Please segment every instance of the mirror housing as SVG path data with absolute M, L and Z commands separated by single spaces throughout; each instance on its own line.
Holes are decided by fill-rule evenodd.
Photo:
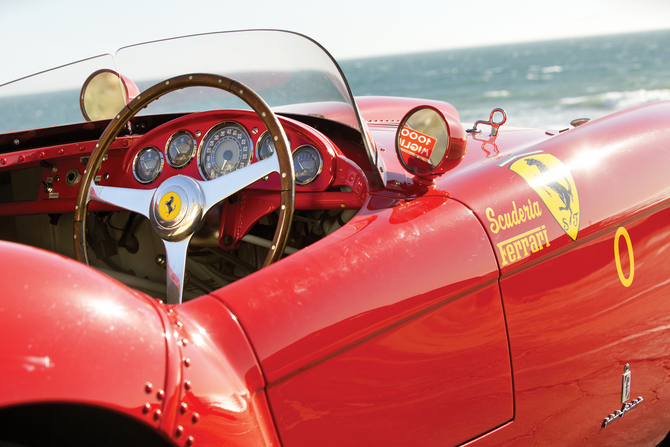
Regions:
M 396 153 L 401 164 L 407 171 L 415 176 L 415 182 L 422 184 L 432 184 L 435 178 L 454 168 L 461 162 L 466 152 L 467 141 L 465 129 L 459 121 L 451 115 L 431 106 L 419 106 L 409 111 L 401 121 L 396 134 Z
M 101 69 L 90 75 L 83 84 L 80 94 L 80 108 L 84 118 L 88 121 L 92 121 L 106 119 L 112 119 L 126 105 L 139 94 L 139 89 L 130 79 L 110 69 Z

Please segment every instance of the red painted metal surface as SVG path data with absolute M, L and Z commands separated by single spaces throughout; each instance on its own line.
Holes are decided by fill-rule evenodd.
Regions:
M 670 311 L 666 288 L 670 278 L 667 255 L 670 186 L 664 174 L 670 167 L 666 141 L 670 136 L 662 118 L 670 112 L 670 103 L 660 103 L 604 118 L 556 136 L 531 148 L 554 156 L 566 166 L 574 179 L 572 211 L 579 214 L 579 231 L 574 242 L 563 220 L 567 211 L 552 210 L 542 202 L 542 194 L 504 164 L 515 152 L 504 145 L 504 135 L 498 138 L 499 153 L 483 168 L 486 184 L 445 178 L 445 188 L 475 209 L 492 239 L 502 271 L 501 288 L 505 305 L 515 379 L 516 416 L 513 423 L 481 440 L 484 445 L 556 445 L 609 445 L 621 443 L 632 445 L 655 445 L 663 439 L 670 424 L 668 401 L 659 397 L 668 392 L 667 359 L 668 316 Z M 548 238 L 542 249 L 512 261 L 501 252 L 507 241 L 531 232 L 544 225 Z M 615 424 L 601 429 L 604 418 L 621 409 L 621 382 L 625 364 L 630 364 L 632 375 L 631 398 L 643 397 L 645 401 Z M 541 214 L 521 221 L 519 209 L 528 202 L 537 203 Z M 496 217 L 508 212 L 510 225 L 503 229 Z M 633 138 L 630 128 L 639 131 Z M 557 178 L 566 186 L 561 174 Z
M 431 443 L 442 437 L 447 443 L 464 442 L 513 418 L 512 385 L 505 326 L 497 282 L 497 269 L 488 239 L 476 218 L 458 203 L 437 195 L 402 203 L 393 208 L 375 209 L 376 200 L 372 200 L 364 211 L 329 238 L 302 250 L 302 256 L 291 257 L 213 294 L 230 306 L 249 336 L 268 381 L 268 398 L 284 445 L 337 445 L 353 437 L 365 444 L 405 445 L 409 442 Z M 456 408 L 462 417 L 452 416 Z
M 163 407 L 157 393 L 165 388 L 166 352 L 163 326 L 150 298 L 132 290 L 81 264 L 54 254 L 26 246 L 0 241 L 3 255 L 0 259 L 0 269 L 3 279 L 3 300 L 0 312 L 4 320 L 0 368 L 3 385 L 0 401 L 2 406 L 47 402 L 67 402 L 96 405 L 101 404 L 157 427 L 153 414 Z M 35 281 L 35 272 L 39 272 L 40 281 Z
M 209 445 L 225 441 L 227 445 L 248 446 L 261 444 L 271 446 L 279 445 L 263 390 L 264 381 L 248 342 L 234 317 L 219 301 L 206 297 L 173 310 L 77 262 L 31 247 L 0 241 L 3 256 L 0 260 L 0 269 L 6 279 L 1 309 L 6 336 L 2 347 L 0 375 L 5 386 L 0 396 L 0 407 L 50 402 L 66 402 L 74 404 L 101 406 L 120 412 L 162 431 L 178 445 Z M 40 281 L 33 281 L 36 268 L 41 272 Z
M 172 387 L 174 399 L 165 412 L 165 418 L 170 417 L 170 423 L 161 427 L 177 445 L 212 445 L 251 446 L 260 445 L 275 446 L 279 444 L 265 397 L 263 377 L 247 340 L 235 318 L 221 303 L 206 295 L 198 300 L 170 308 L 167 314 L 171 327 L 168 337 L 174 339 L 175 348 L 170 362 L 179 373 L 173 375 Z

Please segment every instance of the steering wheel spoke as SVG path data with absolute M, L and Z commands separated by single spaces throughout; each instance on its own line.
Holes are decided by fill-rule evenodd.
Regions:
M 149 218 L 150 206 L 155 189 L 145 190 L 115 187 L 106 186 L 102 186 L 92 183 L 89 192 L 89 199 L 119 207 L 142 215 Z
M 183 294 L 186 266 L 186 261 L 188 245 L 190 241 L 191 236 L 181 241 L 173 242 L 163 240 L 166 253 L 166 269 L 167 283 L 166 304 L 177 304 L 181 302 L 181 298 Z
M 277 154 L 274 154 L 267 158 L 209 181 L 202 181 L 198 182 L 205 196 L 206 207 L 206 211 L 214 205 L 222 200 L 243 189 L 257 181 L 274 172 L 280 172 Z

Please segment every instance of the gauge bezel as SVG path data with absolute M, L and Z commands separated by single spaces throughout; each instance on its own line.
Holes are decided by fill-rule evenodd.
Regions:
M 260 154 L 260 149 L 262 145 L 262 143 L 265 139 L 270 137 L 269 131 L 265 130 L 258 139 L 255 146 L 255 153 L 256 159 L 257 161 L 261 161 Z M 291 142 L 289 137 L 287 134 L 288 149 L 291 150 Z
M 159 149 L 153 146 L 145 146 L 137 152 L 133 160 L 133 174 L 135 178 L 139 183 L 144 184 L 148 184 L 153 182 L 160 176 L 163 171 L 165 162 L 163 154 Z M 155 175 L 151 179 L 147 180 L 141 179 L 137 171 L 137 164 L 140 156 L 150 150 L 154 150 L 159 156 L 160 160 L 160 165 Z
M 202 166 L 203 162 L 202 157 L 203 151 L 210 136 L 212 134 L 226 127 L 233 126 L 238 128 L 243 132 L 247 139 L 249 146 L 249 157 L 247 163 L 243 166 L 239 166 L 235 170 L 241 169 L 251 164 L 253 156 L 254 146 L 248 131 L 242 124 L 234 121 L 224 121 L 212 126 L 205 134 L 201 140 L 197 152 L 197 164 L 198 170 L 202 178 L 206 180 L 213 180 L 219 177 L 210 178 L 206 173 Z
M 181 169 L 187 166 L 195 157 L 197 150 L 197 140 L 190 131 L 184 130 L 180 130 L 173 133 L 167 141 L 165 148 L 165 157 L 168 164 L 172 167 L 177 169 Z M 193 143 L 192 150 L 191 150 L 187 161 L 182 164 L 173 163 L 171 159 L 169 149 L 172 142 L 181 135 L 188 135 Z
M 296 176 L 295 184 L 301 186 L 305 186 L 310 184 L 314 182 L 322 172 L 324 164 L 323 158 L 319 150 L 315 147 L 311 145 L 307 144 L 299 147 L 292 153 L 292 157 L 294 162 L 294 173 L 295 171 L 295 159 L 298 154 L 302 152 L 310 150 L 315 153 L 319 163 L 318 164 L 317 172 L 308 180 L 304 181 L 299 181 Z

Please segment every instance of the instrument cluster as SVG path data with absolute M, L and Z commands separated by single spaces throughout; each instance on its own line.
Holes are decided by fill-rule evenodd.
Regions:
M 226 114 L 222 112 L 191 115 L 174 121 L 168 125 L 154 130 L 137 142 L 140 149 L 135 155 L 132 164 L 133 177 L 139 184 L 155 187 L 151 184 L 158 181 L 165 170 L 172 170 L 165 175 L 187 174 L 195 177 L 196 171 L 203 180 L 212 180 L 271 156 L 275 150 L 271 137 L 260 119 L 251 112 L 236 111 Z M 332 175 L 320 181 L 325 165 L 331 165 L 335 154 L 335 148 L 325 137 L 307 134 L 317 134 L 314 130 L 303 124 L 285 118 L 281 118 L 293 155 L 296 186 L 314 185 L 309 189 L 322 190 L 332 181 Z

